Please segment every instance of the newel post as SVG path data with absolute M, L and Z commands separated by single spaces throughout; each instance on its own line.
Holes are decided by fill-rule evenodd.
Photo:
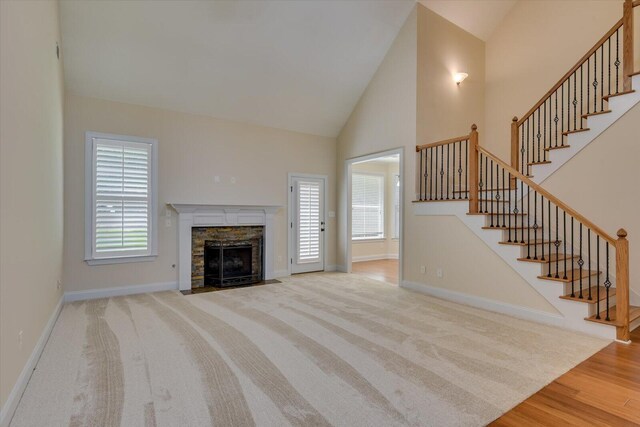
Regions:
M 519 163 L 518 140 L 518 117 L 513 117 L 511 125 L 511 166 L 517 171 L 519 171 Z M 510 183 L 510 188 L 514 188 L 515 184 L 515 177 L 513 177 Z
M 618 239 L 615 246 L 616 250 L 616 320 L 617 325 L 616 338 L 621 341 L 630 341 L 629 310 L 629 243 L 627 239 L 627 231 L 621 228 L 617 233 Z
M 633 1 L 631 0 L 625 0 L 623 6 L 623 90 L 628 91 L 632 89 L 632 80 L 631 75 L 634 71 L 634 48 Z
M 478 213 L 478 137 L 477 126 L 473 123 L 469 137 L 470 146 L 469 151 L 469 213 Z

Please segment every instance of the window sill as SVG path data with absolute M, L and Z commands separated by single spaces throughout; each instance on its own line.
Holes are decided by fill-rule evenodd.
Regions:
M 383 238 L 372 238 L 356 239 L 352 239 L 352 243 L 366 243 L 383 242 L 387 240 L 385 237 L 381 237 Z
M 141 256 L 119 257 L 108 258 L 86 259 L 85 261 L 89 266 L 114 264 L 129 263 L 146 262 L 155 261 L 158 255 L 150 255 L 148 256 Z

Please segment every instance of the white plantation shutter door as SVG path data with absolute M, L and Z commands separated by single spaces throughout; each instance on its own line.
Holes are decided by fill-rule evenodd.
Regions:
M 152 145 L 146 143 L 94 138 L 93 149 L 94 160 L 93 215 L 93 255 L 96 258 L 104 257 L 150 255 L 151 199 L 151 161 Z
M 384 237 L 384 177 L 379 175 L 352 173 L 352 239 L 379 238 Z
M 317 181 L 297 181 L 297 193 L 299 222 L 298 226 L 297 253 L 297 263 L 305 263 L 318 262 L 320 259 L 320 242 L 321 236 L 320 225 L 321 217 L 320 208 L 321 184 Z

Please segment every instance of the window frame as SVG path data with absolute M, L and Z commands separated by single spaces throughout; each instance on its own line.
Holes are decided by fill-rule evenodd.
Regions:
M 97 265 L 153 261 L 158 257 L 158 241 L 157 237 L 158 223 L 158 143 L 156 139 L 132 136 L 93 132 L 87 131 L 85 135 L 85 253 L 84 260 L 89 265 Z M 116 141 L 148 144 L 151 146 L 150 153 L 150 169 L 151 167 L 149 197 L 150 213 L 148 231 L 148 253 L 144 254 L 126 255 L 119 253 L 103 256 L 95 256 L 95 222 L 94 209 L 96 196 L 94 190 L 95 186 L 94 177 L 95 173 L 94 150 L 94 139 L 103 139 Z
M 350 207 L 352 212 L 351 217 L 352 224 L 351 237 L 352 242 L 360 243 L 361 242 L 367 242 L 384 241 L 387 235 L 386 230 L 386 205 L 385 207 L 386 199 L 386 176 L 382 173 L 368 172 L 352 171 L 351 178 L 351 205 Z M 382 182 L 380 188 L 381 231 L 381 235 L 375 236 L 354 237 L 353 234 L 353 184 L 355 175 L 371 176 L 379 178 Z
M 400 191 L 401 187 L 400 182 L 400 173 L 392 173 L 393 196 L 393 224 L 392 239 L 398 240 L 400 237 Z

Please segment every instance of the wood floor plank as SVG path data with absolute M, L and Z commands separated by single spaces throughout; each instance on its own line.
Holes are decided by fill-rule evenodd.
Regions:
M 640 426 L 640 327 L 631 333 L 632 344 L 612 343 L 547 386 L 493 422 L 491 426 L 525 426 L 529 425 L 544 426 L 574 425 L 579 426 Z

